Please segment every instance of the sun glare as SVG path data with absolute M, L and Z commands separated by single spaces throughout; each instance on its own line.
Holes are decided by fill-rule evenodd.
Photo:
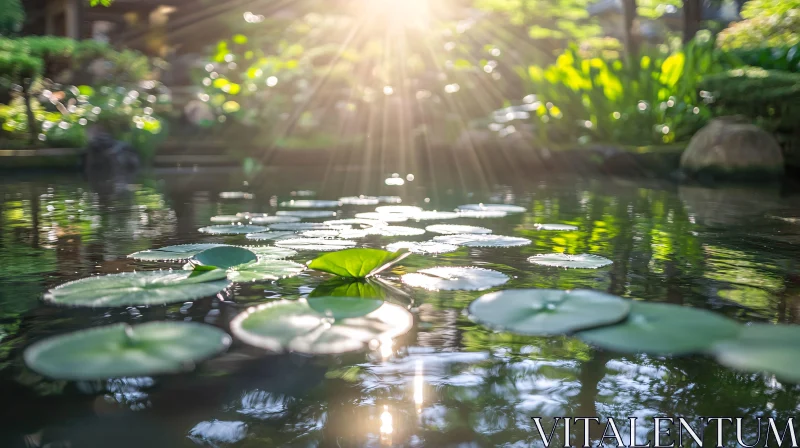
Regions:
M 430 14 L 429 0 L 363 0 L 366 4 L 365 12 L 370 15 L 377 14 L 385 17 L 389 19 L 394 23 L 405 25 L 424 25 L 426 24 Z

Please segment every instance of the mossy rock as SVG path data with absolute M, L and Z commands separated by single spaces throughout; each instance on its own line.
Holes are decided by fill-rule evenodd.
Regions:
M 681 158 L 681 170 L 690 175 L 703 177 L 724 178 L 734 180 L 742 180 L 746 179 L 759 180 L 781 176 L 784 171 L 784 158 L 779 144 L 771 134 L 744 119 L 736 117 L 724 117 L 713 120 L 694 135 Z

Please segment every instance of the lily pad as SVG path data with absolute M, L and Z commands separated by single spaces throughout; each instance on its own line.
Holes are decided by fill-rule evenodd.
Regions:
M 597 269 L 612 264 L 612 260 L 600 256 L 589 254 L 584 254 L 572 255 L 560 253 L 552 254 L 539 254 L 528 258 L 528 261 L 535 264 L 554 267 L 582 269 Z
M 387 206 L 382 206 L 376 207 L 375 212 L 385 214 L 400 214 L 411 215 L 416 214 L 423 211 L 423 209 L 419 207 L 413 206 L 391 205 Z
M 278 223 L 269 225 L 270 230 L 275 231 L 295 231 L 318 230 L 327 230 L 332 229 L 332 227 L 322 223 L 312 223 L 292 222 L 287 223 Z
M 307 269 L 304 265 L 290 261 L 263 259 L 257 261 L 232 267 L 228 272 L 228 278 L 235 282 L 239 282 L 272 281 L 295 276 Z
M 398 213 L 390 213 L 368 212 L 358 213 L 354 216 L 359 219 L 366 219 L 377 220 L 382 221 L 388 223 L 393 223 L 404 222 L 408 220 L 409 216 L 404 214 Z
M 535 226 L 537 230 L 544 231 L 573 231 L 578 230 L 578 227 L 573 225 L 559 224 L 541 224 L 537 223 Z
M 736 337 L 742 327 L 735 321 L 713 312 L 689 307 L 669 304 L 641 302 L 632 302 L 630 314 L 625 322 L 611 327 L 596 329 L 579 333 L 578 337 L 587 342 L 613 351 L 636 353 L 641 352 L 660 355 L 676 355 L 700 352 L 707 350 L 716 342 Z
M 90 329 L 53 337 L 38 342 L 25 349 L 24 356 L 25 364 L 36 372 L 51 378 L 66 380 L 98 380 L 111 378 L 147 376 L 182 372 L 193 370 L 195 363 L 222 352 L 230 345 L 231 339 L 226 333 L 212 326 L 188 322 L 151 322 L 133 326 L 118 324 Z
M 432 241 L 460 246 L 475 247 L 511 247 L 522 246 L 531 244 L 530 240 L 525 238 L 497 235 L 491 235 L 470 234 L 466 235 L 447 235 L 434 237 Z
M 567 334 L 580 330 L 614 324 L 624 320 L 631 310 L 631 302 L 618 297 L 593 290 L 576 290 L 570 291 L 539 289 L 520 289 L 495 292 L 484 295 L 472 302 L 469 307 L 470 316 L 477 322 L 496 330 L 532 336 L 549 336 Z
M 300 232 L 299 235 L 304 237 L 313 238 L 334 238 L 340 235 L 340 230 L 328 229 L 322 229 L 320 230 L 309 230 Z
M 458 250 L 459 246 L 431 241 L 423 242 L 419 242 L 399 241 L 385 246 L 385 249 L 389 251 L 395 251 L 403 249 L 406 249 L 412 253 L 421 254 L 436 254 L 452 252 Z
M 424 229 L 412 227 L 402 226 L 393 226 L 387 226 L 370 229 L 371 234 L 390 237 L 399 236 L 415 236 L 422 235 L 426 232 Z
M 356 297 L 370 299 L 379 299 L 384 300 L 386 296 L 385 289 L 377 282 L 371 279 L 364 280 L 339 277 L 335 277 L 326 281 L 319 285 L 309 293 L 309 299 L 319 297 Z
M 343 297 L 309 297 L 307 300 L 309 307 L 318 313 L 327 317 L 337 320 L 361 317 L 366 315 L 378 309 L 384 304 L 384 300 L 365 298 Z
M 376 205 L 380 203 L 380 199 L 376 197 L 366 196 L 361 196 L 343 197 L 338 200 L 343 204 L 350 205 Z
M 253 193 L 241 192 L 221 192 L 218 196 L 222 199 L 253 199 L 254 197 Z
M 278 260 L 292 257 L 297 255 L 297 251 L 290 249 L 280 247 L 268 246 L 238 246 L 255 253 L 258 257 L 258 259 L 265 259 Z
M 458 290 L 477 291 L 489 289 L 506 283 L 510 278 L 504 274 L 494 270 L 471 267 L 434 267 L 401 276 L 403 283 L 413 287 L 418 287 L 432 291 L 447 290 Z
M 292 301 L 284 300 L 264 304 L 256 308 L 252 308 L 233 319 L 231 323 L 231 330 L 235 337 L 250 345 L 276 352 L 295 352 L 313 355 L 338 354 L 366 349 L 370 341 L 386 341 L 406 333 L 410 330 L 413 324 L 413 316 L 401 306 L 385 302 L 377 309 L 361 317 L 338 319 L 334 319 L 311 308 L 305 298 Z M 349 297 L 348 301 L 361 301 L 365 299 Z
M 335 251 L 354 247 L 358 244 L 354 241 L 335 239 L 311 238 L 289 238 L 275 241 L 276 246 L 284 247 L 297 250 L 328 251 Z
M 354 218 L 356 219 L 345 219 L 333 220 L 325 221 L 324 224 L 331 226 L 339 226 L 344 225 L 346 226 L 361 225 L 373 227 L 380 227 L 387 226 L 388 222 L 372 219 Z
M 719 341 L 713 345 L 711 351 L 716 357 L 717 361 L 726 366 L 739 370 L 751 372 L 757 372 L 766 371 L 774 374 L 780 379 L 800 384 L 800 326 L 792 325 L 778 325 L 757 323 L 742 326 L 738 336 L 725 340 Z
M 462 225 L 453 225 L 440 224 L 436 225 L 432 225 L 425 228 L 429 232 L 449 235 L 456 234 L 491 234 L 492 230 L 487 228 L 474 226 Z
M 235 214 L 237 215 L 235 216 L 245 219 L 249 219 L 261 217 L 265 217 L 270 216 L 266 213 L 246 212 L 240 212 Z
M 338 201 L 324 200 L 293 200 L 280 203 L 280 206 L 284 207 L 297 208 L 333 208 L 338 207 L 342 204 Z
M 442 220 L 455 219 L 461 216 L 457 213 L 453 212 L 439 211 L 422 211 L 409 216 L 409 218 L 415 220 L 419 221 L 428 220 Z
M 254 224 L 260 224 L 270 225 L 280 223 L 293 223 L 300 222 L 301 218 L 293 216 L 265 216 L 263 217 L 252 217 L 250 221 Z
M 63 284 L 48 291 L 43 300 L 57 305 L 79 307 L 106 307 L 158 305 L 188 301 L 215 295 L 230 285 L 224 270 L 218 269 L 193 276 L 191 271 L 144 271 L 91 277 Z
M 390 252 L 378 249 L 360 248 L 343 250 L 332 253 L 322 255 L 308 263 L 309 268 L 333 274 L 342 277 L 360 279 L 371 277 L 385 270 L 410 255 L 407 251 Z
M 227 269 L 235 266 L 257 261 L 258 259 L 257 255 L 250 250 L 234 246 L 224 246 L 208 249 L 199 253 L 192 258 L 192 264 L 204 266 L 214 266 L 223 269 Z
M 164 247 L 157 249 L 145 250 L 128 255 L 128 258 L 144 261 L 178 261 L 187 260 L 191 258 L 202 251 L 216 247 L 227 246 L 224 244 L 185 244 Z
M 215 225 L 198 229 L 200 232 L 215 235 L 235 235 L 253 233 L 262 232 L 268 230 L 266 227 L 251 225 Z
M 479 204 L 468 204 L 459 206 L 457 210 L 470 211 L 483 211 L 494 212 L 517 213 L 522 213 L 528 210 L 524 207 L 514 205 L 502 204 L 481 203 Z
M 235 223 L 248 220 L 244 218 L 237 215 L 220 215 L 216 216 L 210 217 L 210 221 L 214 223 Z
M 460 209 L 455 211 L 457 212 L 461 218 L 483 219 L 496 218 L 501 218 L 505 217 L 509 214 L 504 211 L 480 210 L 460 210 Z
M 379 196 L 378 198 L 380 203 L 393 204 L 398 204 L 402 203 L 402 198 L 398 196 Z
M 338 215 L 335 211 L 311 210 L 290 210 L 288 211 L 277 211 L 276 214 L 278 216 L 293 216 L 301 218 L 307 218 L 311 219 L 318 218 L 325 218 L 334 217 Z
M 282 239 L 295 236 L 297 234 L 293 231 L 266 231 L 268 232 L 250 233 L 245 236 L 248 240 L 258 241 L 275 240 Z

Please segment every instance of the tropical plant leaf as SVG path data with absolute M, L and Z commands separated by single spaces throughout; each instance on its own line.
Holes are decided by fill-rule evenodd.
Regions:
M 444 290 L 462 290 L 477 291 L 484 290 L 504 284 L 509 280 L 509 276 L 494 270 L 472 267 L 434 267 L 401 276 L 403 283 L 413 287 L 418 287 L 433 291 Z
M 257 255 L 250 250 L 234 246 L 223 246 L 209 249 L 199 253 L 192 258 L 192 263 L 197 265 L 210 266 L 215 266 L 222 269 L 228 269 L 235 266 L 253 262 L 258 260 Z
M 407 251 L 390 252 L 378 249 L 359 248 L 357 249 L 349 249 L 325 254 L 309 262 L 308 266 L 312 269 L 330 273 L 341 277 L 361 279 L 375 275 L 388 268 L 410 255 Z
M 302 272 L 307 268 L 304 265 L 290 261 L 266 259 L 256 261 L 231 267 L 228 271 L 228 278 L 236 283 L 274 280 L 278 280 L 284 278 L 292 277 Z
M 324 282 L 311 291 L 308 297 L 309 299 L 319 297 L 353 297 L 385 300 L 386 296 L 386 291 L 380 284 L 370 280 L 356 280 L 349 278 L 339 277 L 335 277 Z
M 186 244 L 182 245 L 168 246 L 163 248 L 141 251 L 128 255 L 128 258 L 144 261 L 176 261 L 187 260 L 191 258 L 195 255 L 207 249 L 224 246 L 226 244 Z

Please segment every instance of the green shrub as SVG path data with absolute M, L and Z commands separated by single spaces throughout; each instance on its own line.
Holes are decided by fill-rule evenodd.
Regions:
M 718 35 L 718 45 L 724 50 L 792 46 L 800 44 L 800 0 L 749 0 L 744 6 L 741 13 L 744 20 L 733 24 Z
M 800 44 L 792 46 L 766 47 L 756 48 L 736 49 L 729 51 L 729 54 L 741 61 L 742 65 L 760 67 L 769 70 L 780 70 L 792 72 L 800 72 Z

